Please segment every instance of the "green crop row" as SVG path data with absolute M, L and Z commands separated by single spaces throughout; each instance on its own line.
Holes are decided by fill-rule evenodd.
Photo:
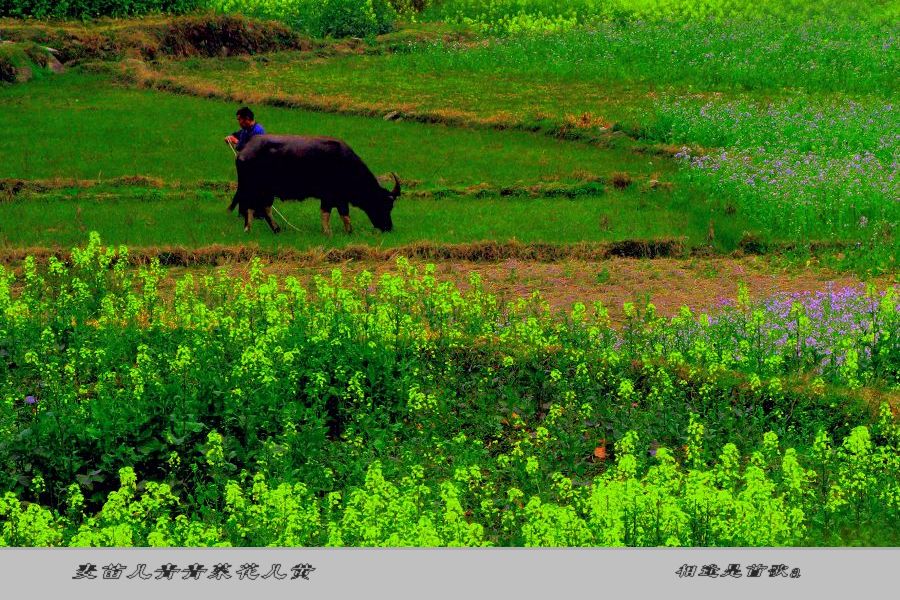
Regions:
M 451 477 L 439 482 L 431 479 L 432 471 L 414 463 L 392 482 L 377 459 L 367 467 L 361 485 L 317 495 L 306 483 L 271 480 L 262 470 L 232 479 L 223 475 L 229 465 L 220 433 L 209 433 L 201 469 L 209 481 L 197 490 L 206 511 L 198 512 L 192 498 L 179 497 L 168 483 L 139 481 L 131 466 L 119 470 L 119 485 L 96 512 L 87 510 L 79 484 L 68 486 L 62 511 L 20 501 L 12 492 L 0 497 L 0 546 L 542 546 L 781 546 L 819 544 L 897 543 L 896 521 L 900 515 L 900 433 L 885 407 L 884 417 L 877 427 L 882 441 L 875 443 L 868 428 L 858 427 L 835 449 L 824 433 L 815 439 L 813 468 L 804 467 L 793 447 L 782 451 L 776 434 L 767 433 L 760 448 L 744 463 L 735 444 L 726 444 L 712 467 L 700 464 L 702 425 L 691 420 L 687 464 L 680 464 L 666 447 L 654 448 L 652 465 L 644 468 L 636 434 L 628 431 L 615 446 L 616 460 L 592 481 L 575 481 L 561 472 L 542 474 L 540 456 L 554 440 L 542 426 L 531 440 L 518 441 L 511 452 L 493 460 L 456 464 Z M 481 444 L 461 434 L 448 441 L 449 451 L 470 448 L 470 452 L 485 454 Z M 528 492 L 508 481 L 507 471 L 520 474 Z M 36 478 L 35 488 L 46 484 Z
M 810 3 L 803 0 L 577 0 L 443 0 L 432 4 L 423 10 L 425 18 L 447 20 L 466 24 L 490 33 L 511 34 L 568 30 L 575 27 L 613 21 L 645 21 L 664 20 L 685 23 L 705 20 L 726 21 L 776 18 L 780 21 L 801 21 L 810 19 L 843 20 L 848 19 L 887 23 L 894 22 L 900 13 L 895 3 L 885 0 L 879 0 L 861 3 L 844 0 L 826 3 Z
M 813 19 L 840 20 L 852 19 L 883 23 L 895 22 L 900 14 L 895 3 L 885 0 L 873 0 L 862 4 L 845 0 L 836 2 L 812 4 L 803 0 L 701 0 L 316 0 L 65 0 L 61 2 L 46 0 L 0 0 L 0 17 L 31 17 L 43 19 L 118 17 L 156 13 L 180 14 L 201 10 L 210 10 L 278 20 L 298 30 L 318 36 L 369 36 L 390 31 L 398 17 L 460 23 L 488 33 L 499 34 L 558 31 L 605 22 L 661 20 L 677 21 L 771 19 L 794 21 Z
M 0 490 L 8 493 L 0 519 L 7 544 L 299 543 L 386 544 L 707 544 L 888 543 L 896 533 L 897 495 L 896 429 L 889 407 L 900 379 L 900 316 L 894 287 L 752 301 L 744 291 L 714 314 L 695 316 L 687 307 L 673 319 L 659 317 L 652 306 L 625 305 L 625 324 L 612 326 L 601 303 L 557 315 L 537 296 L 502 306 L 473 274 L 465 291 L 398 260 L 399 274 L 317 277 L 309 289 L 295 278 L 267 276 L 255 261 L 246 280 L 219 274 L 170 282 L 156 263 L 130 268 L 126 248 L 104 248 L 95 235 L 67 264 L 52 258 L 44 268 L 28 258 L 18 273 L 0 270 Z M 135 488 L 134 475 L 117 476 L 126 467 L 148 481 Z M 651 532 L 646 521 L 654 514 L 665 522 Z M 842 440 L 841 449 L 829 449 L 827 438 Z

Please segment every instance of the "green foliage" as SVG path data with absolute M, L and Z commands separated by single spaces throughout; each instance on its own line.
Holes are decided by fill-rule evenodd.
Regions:
M 392 31 L 398 14 L 392 4 L 385 0 L 208 0 L 209 7 L 219 12 L 234 13 L 242 13 L 248 16 L 278 20 L 297 30 L 318 37 L 368 37 Z
M 42 19 L 78 18 L 82 19 L 111 16 L 120 17 L 153 13 L 163 13 L 182 14 L 205 7 L 206 0 L 65 0 L 61 1 L 49 0 L 0 0 L 0 16 L 21 17 L 32 17 Z
M 398 14 L 406 17 L 415 18 L 415 15 L 428 9 L 431 5 L 436 4 L 436 0 L 389 0 L 390 4 Z
M 805 242 L 812 236 L 819 239 L 864 238 L 872 253 L 895 254 L 893 228 L 900 218 L 896 194 L 896 134 L 892 132 L 897 120 L 892 103 L 880 100 L 861 102 L 851 100 L 829 103 L 804 96 L 772 104 L 663 99 L 640 135 L 669 143 L 686 142 L 720 150 L 692 152 L 685 147 L 678 155 L 697 183 L 708 188 L 711 195 L 730 198 L 737 209 L 773 231 L 779 231 Z
M 387 0 L 326 0 L 322 5 L 322 11 L 320 17 L 320 30 L 323 35 L 337 37 L 357 36 L 361 37 L 386 33 L 392 30 L 396 13 Z
M 891 0 L 877 0 L 862 4 L 848 0 L 842 0 L 826 3 L 810 3 L 803 0 L 667 0 L 445 0 L 424 11 L 428 18 L 454 20 L 494 33 L 511 34 L 565 30 L 581 25 L 588 25 L 609 21 L 676 21 L 683 22 L 707 20 L 723 21 L 774 18 L 783 21 L 795 21 L 819 18 L 828 20 L 853 18 L 888 23 L 900 16 L 900 10 Z
M 225 530 L 231 544 L 241 546 L 304 546 L 323 545 L 321 517 L 317 500 L 303 483 L 281 483 L 273 488 L 269 486 L 264 475 L 257 473 L 253 478 L 249 491 L 246 495 L 243 487 L 234 481 L 228 481 L 224 486 L 225 516 Z
M 430 482 L 422 465 L 410 464 L 398 485 L 386 480 L 379 461 L 368 466 L 363 485 L 315 497 L 303 483 L 269 485 L 263 473 L 254 474 L 251 482 L 227 481 L 223 483 L 224 511 L 203 521 L 172 494 L 168 485 L 142 481 L 143 492 L 136 492 L 137 478 L 130 466 L 120 470 L 120 488 L 110 493 L 96 515 L 82 515 L 78 487 L 72 484 L 67 516 L 35 504 L 24 505 L 10 492 L 0 499 L 0 546 L 263 546 L 464 546 L 507 545 L 544 546 L 803 546 L 827 533 L 817 526 L 816 516 L 826 514 L 830 523 L 859 533 L 861 525 L 891 524 L 899 517 L 897 445 L 891 443 L 873 446 L 866 427 L 858 427 L 845 440 L 832 459 L 821 453 L 808 471 L 799 466 L 794 448 L 779 452 L 774 434 L 767 434 L 762 450 L 754 452 L 749 464 L 741 467 L 734 444 L 725 445 L 717 465 L 682 468 L 666 448 L 660 447 L 650 465 L 636 455 L 638 437 L 631 431 L 618 443 L 616 465 L 579 490 L 561 473 L 553 473 L 555 493 L 549 497 L 539 491 L 525 502 L 523 490 L 509 486 L 504 497 L 482 500 L 479 511 L 459 488 L 463 481 Z M 474 516 L 501 523 L 493 532 Z M 823 507 L 816 490 L 821 488 L 829 499 Z M 879 541 L 891 543 L 891 529 Z M 488 462 L 480 468 L 493 470 Z
M 485 76 L 499 70 L 510 76 L 525 77 L 529 81 L 549 79 L 559 85 L 588 81 L 608 85 L 611 81 L 650 84 L 655 93 L 665 90 L 668 83 L 684 90 L 728 91 L 772 90 L 777 99 L 790 87 L 812 92 L 885 93 L 897 92 L 897 81 L 888 74 L 898 66 L 894 29 L 888 25 L 864 21 L 837 19 L 826 22 L 809 21 L 789 22 L 771 18 L 758 21 L 735 20 L 722 22 L 699 20 L 673 23 L 650 21 L 603 22 L 569 30 L 494 38 L 474 47 L 450 43 L 424 44 L 409 56 L 392 61 L 451 72 L 476 72 Z
M 32 17 L 40 19 L 89 19 L 101 17 L 125 17 L 157 13 L 183 14 L 205 9 L 228 13 L 240 13 L 249 16 L 280 21 L 297 30 L 319 37 L 373 36 L 391 31 L 399 14 L 412 15 L 425 5 L 421 0 L 173 0 L 67 0 L 59 3 L 46 0 L 0 0 L 0 17 Z
M 246 281 L 219 274 L 179 279 L 170 293 L 161 293 L 162 270 L 157 262 L 132 269 L 126 248 L 105 248 L 96 235 L 66 263 L 51 257 L 45 268 L 26 258 L 19 277 L 0 267 L 0 505 L 0 543 L 16 545 L 705 545 L 877 544 L 895 542 L 898 502 L 898 426 L 886 403 L 876 419 L 843 385 L 896 386 L 898 310 L 888 294 L 876 326 L 880 347 L 865 329 L 846 338 L 861 345 L 851 373 L 843 368 L 820 375 L 815 386 L 804 383 L 819 366 L 817 357 L 796 356 L 795 344 L 750 347 L 740 330 L 768 317 L 742 294 L 734 318 L 696 318 L 686 309 L 675 319 L 660 318 L 651 305 L 626 307 L 626 323 L 614 330 L 601 304 L 556 316 L 538 296 L 502 306 L 473 274 L 464 292 L 399 258 L 399 274 L 317 277 L 309 290 L 292 277 L 279 280 L 253 261 Z

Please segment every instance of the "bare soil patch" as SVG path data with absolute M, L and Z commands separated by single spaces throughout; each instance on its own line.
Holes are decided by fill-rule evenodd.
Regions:
M 494 262 L 508 260 L 554 262 L 568 259 L 601 260 L 614 256 L 627 256 L 643 258 L 682 256 L 686 254 L 683 242 L 677 239 L 658 239 L 654 240 L 627 240 L 608 242 L 585 242 L 574 244 L 501 242 L 489 241 L 454 244 L 431 243 L 426 241 L 386 248 L 367 245 L 351 245 L 340 248 L 325 249 L 320 247 L 306 250 L 286 248 L 275 250 L 263 249 L 256 245 L 212 245 L 199 248 L 188 248 L 180 246 L 152 247 L 134 247 L 129 250 L 129 261 L 134 264 L 145 264 L 156 258 L 165 267 L 192 266 L 217 266 L 235 262 L 245 262 L 255 257 L 276 264 L 335 264 L 353 261 L 386 262 L 391 265 L 398 256 L 433 262 L 446 261 Z M 10 247 L 0 249 L 0 264 L 15 265 L 31 255 L 38 263 L 45 262 L 52 256 L 64 261 L 69 261 L 70 251 L 60 248 L 32 247 Z
M 674 316 L 682 306 L 688 306 L 696 313 L 712 311 L 724 301 L 736 298 L 738 282 L 745 283 L 752 298 L 760 299 L 780 293 L 806 292 L 862 285 L 867 281 L 854 275 L 815 267 L 793 270 L 780 269 L 764 257 L 751 256 L 740 258 L 668 258 L 646 259 L 613 257 L 600 260 L 568 259 L 553 263 L 530 261 L 513 258 L 495 262 L 481 262 L 458 260 L 428 261 L 412 258 L 409 262 L 422 272 L 427 262 L 434 262 L 436 277 L 442 281 L 451 281 L 463 289 L 469 289 L 469 274 L 478 273 L 485 289 L 505 302 L 529 297 L 536 291 L 555 310 L 569 310 L 577 301 L 588 305 L 599 300 L 607 307 L 614 322 L 621 322 L 624 317 L 622 306 L 626 302 L 652 302 L 660 315 Z M 340 268 L 346 277 L 352 277 L 366 269 L 377 276 L 387 272 L 397 273 L 397 265 L 392 261 L 350 260 L 330 264 L 264 260 L 265 272 L 282 276 L 293 276 L 310 283 L 315 275 L 329 276 L 333 269 Z M 249 277 L 249 263 L 232 263 L 222 267 L 231 275 Z M 208 272 L 210 268 L 176 267 L 170 270 L 172 281 L 185 272 Z M 883 288 L 893 283 L 890 277 L 879 277 L 872 282 Z

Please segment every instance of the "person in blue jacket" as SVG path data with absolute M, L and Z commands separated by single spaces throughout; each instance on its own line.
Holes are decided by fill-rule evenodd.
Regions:
M 246 144 L 256 135 L 266 134 L 264 128 L 255 121 L 254 113 L 247 107 L 242 107 L 236 113 L 238 123 L 241 129 L 226 137 L 224 141 L 235 146 L 236 151 L 241 151 Z

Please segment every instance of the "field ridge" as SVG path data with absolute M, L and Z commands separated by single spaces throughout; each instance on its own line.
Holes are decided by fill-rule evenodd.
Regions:
M 419 189 L 423 182 L 415 179 L 401 180 L 404 198 L 426 199 L 450 197 L 564 197 L 573 198 L 604 193 L 609 185 L 622 189 L 639 182 L 647 189 L 672 189 L 672 182 L 662 182 L 653 177 L 622 172 L 613 172 L 608 177 L 588 175 L 573 183 L 549 181 L 507 185 L 494 185 L 483 183 L 464 186 L 442 186 Z M 25 194 L 39 194 L 51 191 L 71 189 L 88 190 L 107 187 L 118 188 L 145 188 L 186 191 L 199 190 L 236 191 L 237 185 L 236 181 L 202 180 L 194 182 L 165 181 L 155 177 L 136 175 L 97 180 L 66 178 L 42 179 L 0 178 L 0 202 Z M 376 176 L 386 182 L 391 181 L 389 172 Z
M 475 262 L 495 262 L 513 259 L 517 260 L 550 263 L 571 259 L 597 261 L 616 257 L 644 259 L 738 257 L 750 255 L 776 254 L 804 250 L 813 255 L 853 249 L 852 242 L 822 241 L 807 245 L 793 242 L 772 242 L 760 247 L 755 240 L 745 239 L 734 252 L 721 251 L 711 246 L 688 247 L 684 239 L 674 238 L 654 239 L 630 239 L 602 242 L 563 243 L 504 241 L 483 241 L 464 243 L 448 243 L 418 242 L 385 248 L 361 244 L 326 249 L 321 246 L 305 250 L 290 248 L 266 248 L 251 244 L 214 244 L 192 248 L 176 245 L 129 247 L 129 262 L 133 264 L 147 264 L 155 258 L 164 266 L 220 265 L 232 262 L 246 262 L 255 257 L 302 263 L 337 263 L 356 260 L 392 261 L 400 257 L 435 261 L 452 260 Z M 52 257 L 68 262 L 72 256 L 69 249 L 40 247 L 0 247 L 0 264 L 17 264 L 30 255 L 39 263 L 44 263 Z
M 199 84 L 188 81 L 185 77 L 165 75 L 151 68 L 144 61 L 126 60 L 113 72 L 116 80 L 138 88 L 238 103 L 300 109 L 308 111 L 394 120 L 406 120 L 426 124 L 437 124 L 460 128 L 522 131 L 544 135 L 556 139 L 580 142 L 607 148 L 625 146 L 635 152 L 652 155 L 673 156 L 681 150 L 681 146 L 646 142 L 635 137 L 615 122 L 606 126 L 597 125 L 589 114 L 569 115 L 563 120 L 548 119 L 542 122 L 531 121 L 503 112 L 484 117 L 467 112 L 448 109 L 418 109 L 412 105 L 381 102 L 369 102 L 354 100 L 346 97 L 324 96 L 313 93 L 301 95 L 278 93 L 228 92 L 210 84 Z
M 165 266 L 215 265 L 230 262 L 245 262 L 257 257 L 296 262 L 325 262 L 334 263 L 356 260 L 392 261 L 399 257 L 433 260 L 463 260 L 477 262 L 514 259 L 545 262 L 554 262 L 565 259 L 603 260 L 610 257 L 667 258 L 685 255 L 686 250 L 683 241 L 678 239 L 660 239 L 656 240 L 625 240 L 610 242 L 584 242 L 576 244 L 534 243 L 484 241 L 480 242 L 452 244 L 421 242 L 387 248 L 358 244 L 340 248 L 300 250 L 289 248 L 268 249 L 252 245 L 211 245 L 199 248 L 172 246 L 129 248 L 128 257 L 131 264 L 145 264 L 156 258 Z M 40 264 L 52 257 L 66 261 L 71 260 L 71 251 L 42 247 L 22 248 L 0 248 L 0 264 L 19 263 L 30 255 Z

